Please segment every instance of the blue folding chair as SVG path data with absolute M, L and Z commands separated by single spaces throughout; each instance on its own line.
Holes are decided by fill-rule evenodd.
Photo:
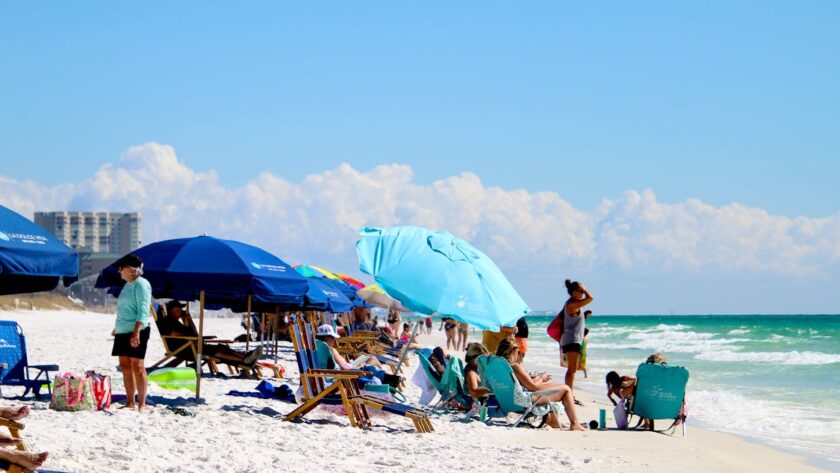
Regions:
M 19 324 L 14 321 L 0 321 L 0 386 L 24 386 L 25 390 L 20 397 L 24 397 L 31 391 L 40 399 L 40 391 L 42 386 L 46 385 L 51 396 L 50 379 L 49 372 L 59 371 L 59 365 L 28 365 L 25 337 Z M 30 370 L 37 370 L 37 374 L 32 378 Z M 2 397 L 2 391 L 0 391 L 0 397 Z

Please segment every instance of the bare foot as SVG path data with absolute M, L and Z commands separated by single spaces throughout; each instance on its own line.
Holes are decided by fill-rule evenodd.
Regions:
M 11 437 L 4 434 L 0 434 L 0 445 L 17 445 L 21 443 L 22 443 L 22 439 L 18 438 Z
M 570 427 L 570 431 L 587 431 L 588 429 L 584 426 L 578 423 L 579 424 L 572 424 Z
M 48 452 L 42 452 L 38 453 L 8 449 L 3 452 L 3 456 L 9 461 L 30 470 L 34 470 L 40 467 L 46 460 L 48 456 Z
M 118 407 L 118 409 L 126 409 L 133 410 L 137 407 L 136 406 L 135 404 L 128 404 Z
M 29 406 L 24 405 L 16 408 L 12 407 L 0 407 L 0 417 L 10 420 L 17 420 L 26 417 L 30 412 Z

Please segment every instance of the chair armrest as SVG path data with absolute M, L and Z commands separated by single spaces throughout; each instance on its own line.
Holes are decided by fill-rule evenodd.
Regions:
M 167 339 L 177 339 L 182 340 L 197 341 L 199 337 L 193 336 L 171 335 L 161 335 L 162 338 Z
M 23 430 L 25 427 L 25 425 L 16 421 L 3 418 L 0 418 L 0 426 L 9 428 L 10 429 Z
M 51 364 L 49 365 L 28 365 L 28 368 L 33 369 L 37 369 L 43 371 L 58 371 L 59 369 L 59 365 Z

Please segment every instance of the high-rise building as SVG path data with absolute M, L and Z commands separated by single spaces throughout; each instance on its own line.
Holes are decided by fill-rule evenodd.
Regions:
M 141 215 L 137 213 L 91 212 L 78 212 L 59 211 L 55 212 L 34 212 L 34 222 L 53 234 L 71 248 L 96 253 L 126 254 L 141 246 Z

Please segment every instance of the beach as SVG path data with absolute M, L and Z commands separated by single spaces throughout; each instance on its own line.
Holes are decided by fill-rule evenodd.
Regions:
M 166 391 L 152 384 L 149 394 L 159 403 L 142 414 L 112 406 L 109 414 L 94 411 L 70 413 L 50 410 L 47 403 L 26 399 L 32 410 L 23 433 L 30 450 L 51 452 L 45 469 L 80 472 L 201 472 L 218 470 L 240 472 L 287 471 L 323 471 L 354 472 L 386 468 L 401 471 L 607 471 L 640 472 L 655 468 L 683 471 L 824 471 L 807 464 L 805 458 L 744 440 L 736 436 L 695 427 L 690 420 L 687 438 L 645 432 L 599 431 L 579 433 L 497 425 L 489 426 L 477 421 L 460 423 L 461 413 L 433 416 L 434 433 L 419 435 L 405 418 L 375 415 L 373 428 L 367 431 L 350 428 L 346 418 L 320 410 L 312 411 L 301 424 L 281 420 L 296 406 L 279 401 L 226 395 L 231 390 L 252 391 L 258 380 L 207 377 L 202 380 L 202 403 L 192 404 L 189 391 Z M 91 369 L 114 376 L 114 392 L 122 392 L 115 358 L 110 357 L 113 316 L 73 311 L 0 311 L 0 320 L 17 320 L 25 329 L 30 364 L 58 363 L 63 371 L 81 373 Z M 577 396 L 585 406 L 577 408 L 582 421 L 598 418 L 598 408 L 608 407 L 608 401 L 583 389 L 595 380 L 582 380 Z M 207 318 L 204 332 L 226 338 L 242 333 L 238 318 Z M 287 370 L 282 381 L 297 389 L 297 369 L 290 343 L 281 343 L 279 360 Z M 149 366 L 164 354 L 160 339 L 154 327 L 146 360 Z M 166 403 L 183 406 L 196 416 L 181 416 L 164 407 Z M 410 403 L 419 399 L 419 389 L 408 381 L 405 393 Z M 438 331 L 420 337 L 422 343 L 439 344 L 443 339 Z M 416 358 L 405 372 L 409 379 L 417 365 Z M 4 395 L 20 394 L 13 388 L 5 388 Z M 7 398 L 6 405 L 18 402 Z

